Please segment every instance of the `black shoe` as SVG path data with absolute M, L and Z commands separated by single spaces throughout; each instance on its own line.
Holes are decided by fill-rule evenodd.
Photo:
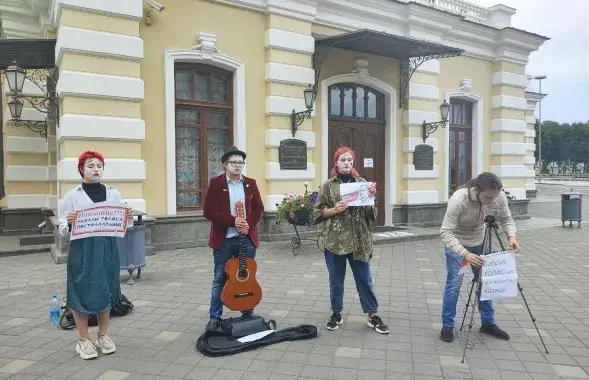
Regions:
M 211 318 L 206 327 L 207 332 L 208 331 L 221 331 L 226 333 L 231 331 L 231 326 L 229 322 L 220 318 Z
M 219 329 L 221 325 L 221 321 L 220 318 L 211 318 L 207 325 L 206 326 L 206 330 L 209 331 L 215 331 Z
M 479 331 L 483 333 L 487 334 L 499 339 L 504 340 L 509 340 L 510 338 L 509 334 L 502 330 L 496 325 L 482 325 Z
M 342 323 L 343 323 L 343 319 L 340 313 L 333 313 L 330 317 L 326 325 L 326 329 L 330 330 L 331 331 L 337 330 Z
M 375 315 L 373 317 L 369 317 L 367 321 L 367 325 L 372 328 L 374 328 L 376 332 L 383 334 L 388 334 L 389 330 L 388 326 L 384 324 L 383 320 L 379 317 L 379 316 Z
M 242 311 L 241 313 L 241 317 L 245 319 L 248 318 L 250 318 L 254 316 L 254 312 L 252 310 L 248 310 L 246 311 Z
M 453 327 L 442 327 L 442 329 L 440 335 L 440 339 L 445 342 L 449 342 L 449 343 L 453 341 L 454 337 L 453 331 Z

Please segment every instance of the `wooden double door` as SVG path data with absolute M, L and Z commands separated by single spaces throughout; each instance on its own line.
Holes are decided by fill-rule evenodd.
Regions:
M 331 171 L 333 155 L 340 146 L 347 146 L 353 149 L 356 155 L 354 167 L 366 181 L 377 182 L 378 225 L 384 225 L 385 215 L 385 132 L 386 122 L 384 118 L 384 96 L 376 90 L 366 86 L 352 83 L 342 83 L 329 86 L 329 150 L 328 154 L 329 166 Z

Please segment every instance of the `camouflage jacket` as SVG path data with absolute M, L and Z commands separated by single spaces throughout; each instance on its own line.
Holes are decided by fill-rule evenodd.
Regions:
M 325 221 L 327 225 L 324 240 L 325 248 L 335 254 L 346 254 L 353 253 L 354 259 L 366 262 L 372 257 L 373 247 L 372 235 L 370 221 L 376 221 L 377 211 L 376 199 L 374 206 L 354 207 L 349 207 L 344 211 L 328 218 L 322 217 L 322 210 L 334 207 L 336 203 L 341 200 L 340 193 L 340 182 L 337 177 L 333 177 L 324 183 L 319 190 L 318 197 L 311 218 L 313 223 L 317 224 Z M 363 178 L 355 177 L 356 182 L 367 182 Z

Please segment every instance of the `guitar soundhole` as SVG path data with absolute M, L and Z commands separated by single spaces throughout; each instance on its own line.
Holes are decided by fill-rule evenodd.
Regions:
M 236 274 L 236 277 L 239 281 L 244 282 L 248 280 L 249 278 L 249 270 L 245 269 L 246 270 L 238 270 Z
M 251 292 L 247 292 L 249 293 L 245 293 L 237 294 L 233 297 L 237 299 L 241 298 L 244 298 L 253 296 L 253 293 Z

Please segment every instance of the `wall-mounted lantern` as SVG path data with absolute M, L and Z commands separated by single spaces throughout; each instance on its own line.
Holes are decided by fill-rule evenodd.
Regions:
M 450 109 L 450 105 L 445 100 L 440 106 L 440 112 L 442 120 L 437 122 L 428 123 L 424 120 L 422 127 L 422 135 L 424 143 L 428 137 L 436 131 L 438 127 L 446 128 L 445 127 L 447 123 Z
M 59 122 L 59 99 L 56 94 L 55 90 L 57 81 L 58 68 L 29 70 L 25 70 L 19 66 L 15 60 L 12 65 L 6 68 L 4 72 L 7 79 L 9 90 L 9 99 L 8 103 L 9 109 L 12 119 L 7 121 L 14 123 L 14 127 L 26 127 L 32 131 L 36 132 L 47 139 L 47 122 L 55 122 L 58 126 Z M 25 103 L 24 99 L 35 109 L 47 115 L 45 121 L 31 120 L 21 120 L 22 112 Z M 23 95 L 24 84 L 26 79 L 33 83 L 42 91 L 43 95 Z
M 313 110 L 313 105 L 315 101 L 316 95 L 315 91 L 310 83 L 308 87 L 304 91 L 304 95 L 305 105 L 308 110 L 297 112 L 293 109 L 291 116 L 291 124 L 292 136 L 294 137 L 299 126 L 301 125 L 305 118 L 310 118 Z

